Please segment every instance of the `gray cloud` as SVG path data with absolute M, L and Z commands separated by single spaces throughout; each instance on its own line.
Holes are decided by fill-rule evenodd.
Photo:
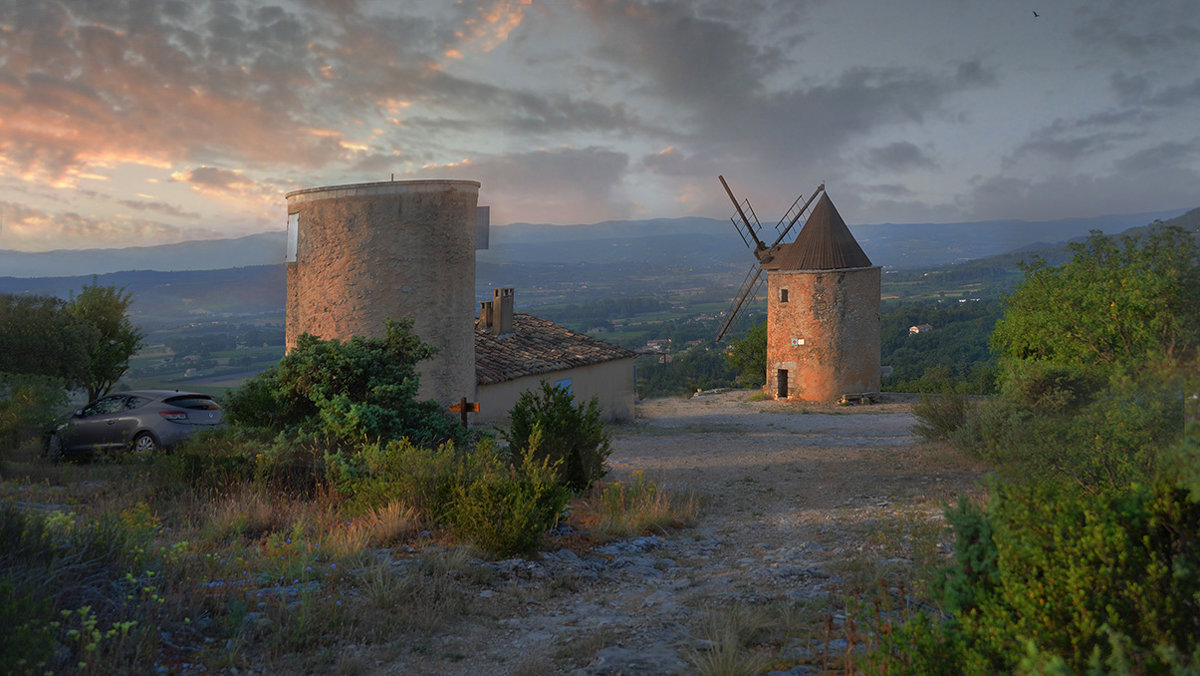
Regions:
M 1093 49 L 1107 51 L 1116 48 L 1129 57 L 1142 60 L 1151 55 L 1171 52 L 1180 46 L 1194 45 L 1200 38 L 1200 24 L 1194 3 L 1189 0 L 1167 0 L 1150 6 L 1127 3 L 1088 3 L 1077 11 L 1079 21 L 1073 31 L 1074 36 L 1081 44 Z
M 165 215 L 191 219 L 198 219 L 202 216 L 197 212 L 185 210 L 176 205 L 160 201 L 144 201 L 123 199 L 116 202 L 119 204 L 140 211 L 151 211 L 161 213 Z
M 1187 162 L 1192 159 L 1200 156 L 1200 138 L 1185 142 L 1172 141 L 1161 143 L 1138 151 L 1122 159 L 1116 163 L 1116 169 L 1122 173 L 1137 173 L 1184 169 Z
M 926 152 L 916 145 L 910 142 L 902 141 L 868 150 L 866 154 L 867 160 L 873 167 L 892 172 L 900 172 L 917 169 L 924 169 L 931 170 L 936 169 L 937 164 Z
M 484 156 L 463 164 L 425 168 L 408 176 L 412 178 L 458 178 L 478 180 L 482 183 L 481 201 L 492 200 L 493 220 L 504 223 L 518 214 L 536 213 L 543 208 L 570 214 L 581 223 L 632 215 L 628 204 L 615 198 L 614 191 L 620 183 L 629 162 L 627 155 L 596 147 L 581 149 L 563 148 L 505 155 Z

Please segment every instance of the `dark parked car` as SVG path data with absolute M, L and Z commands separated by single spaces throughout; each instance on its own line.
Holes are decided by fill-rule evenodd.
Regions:
M 175 391 L 143 390 L 116 393 L 104 396 L 78 410 L 48 436 L 45 446 L 46 458 L 56 461 L 68 457 L 97 450 L 106 451 L 149 453 L 175 445 L 201 429 L 211 429 L 224 423 L 221 408 L 209 395 Z

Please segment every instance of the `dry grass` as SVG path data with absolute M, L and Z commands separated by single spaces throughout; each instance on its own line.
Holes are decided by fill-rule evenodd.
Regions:
M 687 652 L 687 658 L 697 673 L 706 676 L 749 676 L 762 673 L 771 662 L 769 651 L 752 649 L 771 636 L 772 631 L 779 627 L 778 618 L 769 608 L 736 604 L 724 608 L 712 609 L 705 613 L 697 629 L 697 638 L 707 646 L 702 649 L 692 649 Z
M 692 527 L 699 513 L 699 502 L 693 493 L 674 494 L 662 488 L 656 483 L 645 478 L 642 472 L 634 472 L 632 481 L 593 485 L 588 499 L 573 502 L 572 524 L 587 530 L 593 537 L 603 540 L 615 539 L 648 534 L 665 534 L 668 530 Z
M 334 556 L 347 557 L 367 549 L 391 546 L 409 537 L 419 531 L 422 524 L 415 509 L 397 502 L 393 502 L 382 508 L 370 511 L 369 513 L 346 520 L 344 524 L 327 530 L 321 544 Z

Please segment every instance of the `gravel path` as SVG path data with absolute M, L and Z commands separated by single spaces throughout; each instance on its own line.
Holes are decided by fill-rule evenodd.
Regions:
M 707 648 L 702 624 L 716 610 L 740 607 L 831 608 L 829 596 L 843 594 L 856 562 L 870 556 L 901 568 L 912 563 L 902 541 L 912 529 L 940 520 L 943 504 L 957 495 L 972 492 L 981 470 L 942 447 L 920 444 L 912 434 L 911 395 L 890 395 L 877 405 L 842 407 L 751 401 L 748 391 L 640 402 L 637 423 L 615 429 L 610 478 L 626 481 L 637 470 L 674 492 L 692 492 L 701 502 L 697 526 L 662 537 L 644 537 L 605 545 L 577 556 L 568 549 L 549 553 L 540 561 L 491 563 L 498 579 L 479 589 L 480 607 L 460 623 L 436 637 L 419 653 L 374 660 L 380 673 L 534 674 L 539 673 L 618 674 L 691 673 L 688 657 Z M 783 645 L 778 656 L 803 664 L 806 647 Z M 798 666 L 788 673 L 808 673 L 817 667 Z

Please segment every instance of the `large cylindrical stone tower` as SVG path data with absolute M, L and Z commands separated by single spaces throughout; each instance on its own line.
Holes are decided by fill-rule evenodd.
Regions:
M 417 366 L 421 376 L 420 396 L 447 404 L 473 395 L 475 386 L 474 341 L 476 212 L 480 182 L 461 180 L 415 180 L 357 184 L 306 189 L 287 194 L 288 222 L 286 343 L 289 350 L 301 333 L 311 333 L 325 339 L 383 335 L 385 319 L 412 318 L 415 334 L 438 350 L 435 356 Z
M 823 194 L 795 242 L 783 246 L 761 265 L 768 275 L 768 319 L 766 392 L 774 398 L 822 402 L 838 400 L 841 396 L 876 395 L 880 389 L 880 268 L 871 264 L 828 197 Z

